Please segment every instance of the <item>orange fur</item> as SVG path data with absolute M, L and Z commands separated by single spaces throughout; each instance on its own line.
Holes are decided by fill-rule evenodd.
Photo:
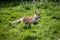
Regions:
M 40 13 L 39 12 L 35 12 L 34 16 L 25 16 L 17 20 L 12 22 L 10 20 L 9 22 L 13 24 L 16 23 L 24 22 L 26 24 L 30 24 L 28 25 L 35 23 L 40 16 Z

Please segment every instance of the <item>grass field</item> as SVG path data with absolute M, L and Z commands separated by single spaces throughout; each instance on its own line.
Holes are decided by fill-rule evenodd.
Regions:
M 37 3 L 27 3 L 23 4 L 25 3 L 15 2 L 16 3 L 10 2 L 11 3 L 7 2 L 4 2 L 0 4 L 0 40 L 56 40 L 60 39 L 60 3 L 56 3 L 52 2 L 40 4 L 36 2 Z M 9 23 L 10 20 L 16 20 L 24 16 L 28 15 L 32 15 L 33 16 L 35 11 L 39 11 L 41 16 L 42 17 L 38 20 L 38 24 L 36 25 L 34 25 L 32 24 L 30 29 L 23 27 L 25 26 L 24 23 L 15 24 L 11 25 Z

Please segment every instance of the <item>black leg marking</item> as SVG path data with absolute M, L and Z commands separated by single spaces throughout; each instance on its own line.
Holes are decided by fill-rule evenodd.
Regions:
M 32 24 L 34 24 L 35 25 L 39 23 L 37 22 L 36 22 Z

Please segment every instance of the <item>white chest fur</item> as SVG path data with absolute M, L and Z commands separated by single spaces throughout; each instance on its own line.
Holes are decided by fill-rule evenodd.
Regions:
M 32 23 L 36 23 L 38 19 L 37 15 L 35 18 L 34 16 L 34 20 L 33 18 Z

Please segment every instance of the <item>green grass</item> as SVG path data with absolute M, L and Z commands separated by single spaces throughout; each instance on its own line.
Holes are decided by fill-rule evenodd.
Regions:
M 0 9 L 0 40 L 58 40 L 60 37 L 60 4 L 58 3 L 53 3 L 53 2 L 46 4 L 42 3 L 44 4 L 34 3 L 35 4 L 31 3 L 25 4 L 19 3 L 17 2 L 15 3 L 11 2 L 13 3 L 1 3 L 0 6 L 1 4 Z M 9 23 L 10 20 L 15 20 L 21 18 L 23 16 L 32 15 L 32 17 L 35 11 L 39 11 L 41 16 L 41 19 L 38 20 L 38 23 L 39 24 L 35 25 L 32 24 L 30 29 L 23 27 L 25 26 L 24 23 L 15 24 L 11 25 Z

